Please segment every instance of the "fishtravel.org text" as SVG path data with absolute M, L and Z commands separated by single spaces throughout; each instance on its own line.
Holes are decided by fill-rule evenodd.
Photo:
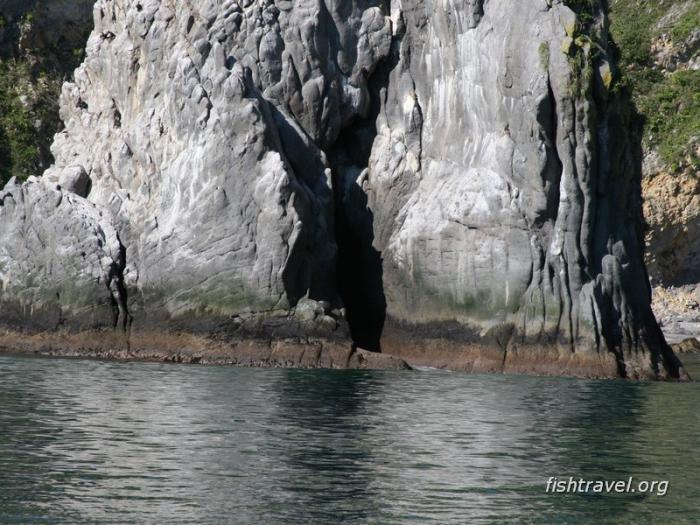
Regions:
M 566 478 L 548 477 L 546 484 L 546 493 L 602 493 L 631 493 L 654 494 L 660 496 L 666 495 L 669 485 L 669 481 L 656 480 L 652 481 L 643 480 L 635 481 L 632 476 L 625 480 L 607 481 L 578 479 L 571 477 Z

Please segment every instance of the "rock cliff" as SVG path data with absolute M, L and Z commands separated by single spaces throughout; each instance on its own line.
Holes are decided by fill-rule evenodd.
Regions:
M 286 362 L 320 365 L 331 349 L 355 345 L 405 358 L 410 362 L 453 369 L 639 378 L 676 378 L 685 375 L 654 319 L 642 252 L 639 146 L 627 136 L 628 103 L 614 88 L 605 12 L 594 2 L 475 0 L 457 4 L 433 1 L 331 0 L 190 0 L 97 0 L 85 60 L 61 92 L 61 115 L 66 127 L 51 146 L 56 163 L 39 178 L 8 184 L 0 195 L 0 316 L 10 338 L 19 332 L 42 333 L 41 351 L 66 344 L 81 354 L 121 344 L 128 356 L 156 347 L 191 356 L 193 347 L 224 346 L 238 363 Z M 315 348 L 312 358 L 289 348 Z

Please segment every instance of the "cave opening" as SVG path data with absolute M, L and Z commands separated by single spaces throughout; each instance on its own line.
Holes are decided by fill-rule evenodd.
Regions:
M 335 204 L 335 234 L 338 250 L 336 273 L 337 273 L 338 292 L 345 308 L 346 316 L 353 342 L 353 347 L 375 352 L 381 352 L 380 341 L 386 315 L 386 301 L 384 293 L 382 263 L 381 253 L 373 247 L 374 233 L 374 220 L 372 212 L 368 206 L 368 197 L 358 180 L 366 176 L 366 164 L 355 164 L 352 153 L 362 148 L 357 135 L 369 130 L 352 127 L 342 134 L 332 155 L 334 160 L 333 181 Z
M 374 218 L 363 183 L 366 181 L 372 148 L 377 134 L 376 121 L 381 109 L 381 90 L 387 84 L 392 61 L 388 60 L 380 64 L 368 81 L 370 97 L 370 108 L 365 117 L 358 117 L 342 130 L 328 156 L 332 166 L 335 207 L 335 234 L 338 250 L 336 271 L 339 295 L 345 307 L 346 317 L 353 342 L 353 347 L 375 352 L 381 352 L 381 338 L 386 317 L 387 304 L 384 291 L 382 254 L 374 247 Z

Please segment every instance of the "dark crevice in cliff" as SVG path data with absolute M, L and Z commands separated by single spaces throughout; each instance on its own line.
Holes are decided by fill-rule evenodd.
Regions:
M 128 307 L 128 294 L 124 276 L 126 265 L 126 248 L 122 242 L 118 239 L 120 245 L 118 259 L 111 264 L 110 273 L 108 277 L 108 285 L 111 295 L 112 306 L 114 314 L 114 327 L 128 333 L 131 323 L 131 317 Z
M 536 225 L 540 226 L 551 220 L 556 220 L 560 203 L 560 188 L 563 166 L 557 146 L 558 122 L 558 115 L 555 96 L 549 78 L 547 82 L 548 90 L 547 96 L 539 101 L 536 118 L 541 127 L 541 138 L 547 151 L 546 164 L 542 172 L 542 177 L 547 189 L 547 198 L 546 215 L 537 216 Z
M 383 285 L 382 255 L 373 246 L 373 214 L 367 207 L 367 196 L 351 177 L 360 174 L 354 166 L 338 168 L 334 173 L 334 183 L 336 198 L 336 216 L 335 231 L 338 248 L 337 277 L 338 281 L 338 291 L 346 310 L 346 318 L 350 327 L 354 346 L 373 351 L 381 351 L 380 341 L 386 314 L 386 302 Z
M 328 157 L 332 167 L 335 204 L 335 232 L 338 249 L 337 269 L 338 291 L 345 307 L 354 347 L 377 352 L 381 351 L 380 340 L 385 322 L 387 305 L 384 291 L 382 255 L 374 247 L 374 216 L 368 205 L 368 198 L 364 188 L 372 147 L 377 134 L 376 121 L 381 109 L 381 91 L 388 84 L 389 74 L 396 63 L 396 57 L 391 57 L 379 65 L 368 81 L 370 97 L 370 108 L 366 117 L 358 117 L 345 128 L 329 152 Z
M 363 147 L 358 142 L 357 133 L 364 134 L 370 130 L 353 126 L 342 133 L 331 155 L 333 163 L 333 182 L 335 202 L 335 234 L 338 247 L 337 268 L 338 291 L 346 310 L 346 317 L 350 328 L 354 346 L 373 351 L 381 351 L 380 339 L 384 324 L 386 312 L 386 301 L 384 296 L 381 254 L 373 246 L 373 214 L 368 207 L 367 196 L 361 186 L 361 180 L 366 174 L 366 161 L 358 165 L 353 157 Z

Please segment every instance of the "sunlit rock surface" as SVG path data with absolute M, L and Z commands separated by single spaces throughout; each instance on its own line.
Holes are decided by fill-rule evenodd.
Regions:
M 52 330 L 78 319 L 83 328 L 98 328 L 102 327 L 125 328 L 127 319 L 125 290 L 121 278 L 124 261 L 123 247 L 108 214 L 93 204 L 74 194 L 56 189 L 47 191 L 39 180 L 35 178 L 20 186 L 13 178 L 0 193 L 0 274 L 2 281 L 0 300 L 3 324 L 15 328 L 25 327 Z

